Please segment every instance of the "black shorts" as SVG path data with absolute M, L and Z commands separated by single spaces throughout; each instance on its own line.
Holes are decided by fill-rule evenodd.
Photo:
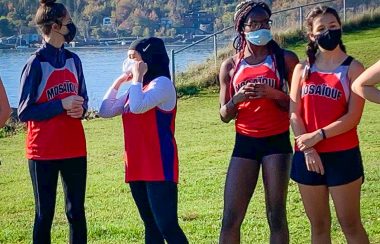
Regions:
M 256 137 L 252 137 L 236 133 L 235 145 L 233 150 L 232 157 L 237 157 L 255 160 L 261 164 L 263 157 L 270 155 L 277 154 L 287 154 L 292 153 L 292 148 L 289 137 L 289 131 L 280 134 L 267 137 L 258 138 Z
M 343 185 L 354 181 L 362 177 L 364 178 L 363 164 L 359 147 L 355 147 L 355 148 L 343 151 L 323 153 L 319 153 L 324 168 L 325 174 L 323 175 L 307 170 L 304 154 L 303 152 L 295 152 L 293 159 L 291 171 L 291 179 L 298 183 L 306 185 L 325 185 L 329 187 Z

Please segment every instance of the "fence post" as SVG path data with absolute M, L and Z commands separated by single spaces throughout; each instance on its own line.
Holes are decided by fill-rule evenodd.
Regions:
M 303 28 L 303 16 L 302 5 L 299 9 L 299 29 L 302 30 Z
M 218 66 L 217 68 L 217 60 L 218 56 L 217 51 L 217 35 L 214 35 L 214 48 L 215 62 L 215 68 L 217 71 Z
M 173 83 L 175 84 L 175 51 L 173 48 L 171 51 L 171 75 Z
M 346 0 L 343 0 L 343 19 L 345 23 L 346 21 Z

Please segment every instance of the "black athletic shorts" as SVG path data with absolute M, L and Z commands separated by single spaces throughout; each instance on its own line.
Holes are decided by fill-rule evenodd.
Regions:
M 292 163 L 291 174 L 291 179 L 298 183 L 306 185 L 325 185 L 329 187 L 343 185 L 354 181 L 362 177 L 364 178 L 363 164 L 359 147 L 356 147 L 352 149 L 342 151 L 323 153 L 319 153 L 324 168 L 325 174 L 323 175 L 308 170 L 305 161 L 304 153 L 298 151 L 294 154 Z
M 255 160 L 261 164 L 263 157 L 270 155 L 277 154 L 287 154 L 292 153 L 292 148 L 289 137 L 289 131 L 279 134 L 262 138 L 252 137 L 236 133 L 235 145 L 233 150 L 232 157 L 237 157 Z

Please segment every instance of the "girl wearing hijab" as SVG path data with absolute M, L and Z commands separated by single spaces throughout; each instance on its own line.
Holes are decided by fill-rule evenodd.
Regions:
M 100 110 L 100 116 L 107 118 L 122 115 L 124 131 L 125 151 L 125 180 L 130 186 L 133 197 L 145 226 L 145 243 L 173 243 L 177 244 L 188 243 L 186 237 L 178 223 L 177 207 L 178 203 L 178 192 L 177 188 L 178 178 L 178 156 L 176 142 L 174 137 L 176 110 L 176 90 L 170 78 L 169 65 L 169 59 L 163 41 L 157 37 L 136 40 L 132 43 L 128 51 L 128 60 L 133 63 L 131 73 L 122 75 L 116 79 L 104 97 Z M 125 82 L 132 80 L 129 90 L 122 96 L 116 98 L 120 86 Z

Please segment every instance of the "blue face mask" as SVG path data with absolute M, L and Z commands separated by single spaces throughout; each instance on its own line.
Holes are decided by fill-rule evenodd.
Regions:
M 254 31 L 245 33 L 246 39 L 252 44 L 258 46 L 262 46 L 266 45 L 269 41 L 271 41 L 273 37 L 272 36 L 271 31 L 268 29 L 261 29 Z

